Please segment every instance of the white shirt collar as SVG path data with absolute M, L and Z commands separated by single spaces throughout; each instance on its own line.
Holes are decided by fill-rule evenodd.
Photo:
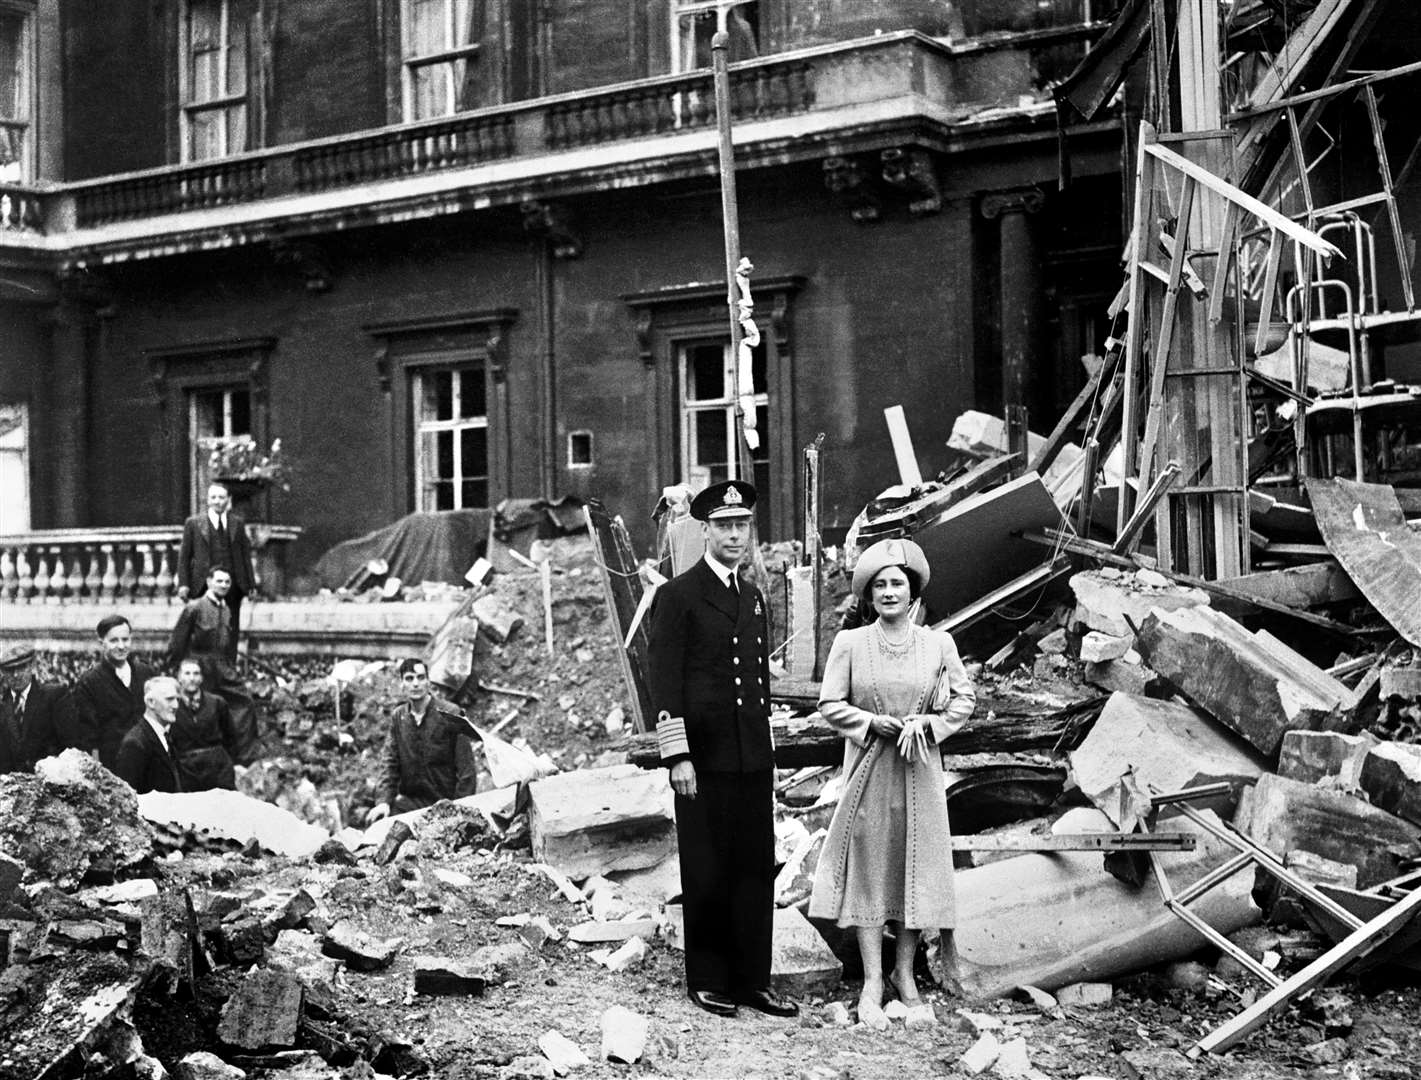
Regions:
M 704 555 L 704 559 L 707 564 L 712 570 L 723 585 L 729 586 L 731 577 L 736 572 L 734 567 L 727 567 L 716 559 L 707 551 Z
M 145 714 L 144 719 L 157 736 L 165 751 L 169 751 L 169 744 L 165 729 L 162 724 Z
M 34 680 L 32 678 L 17 695 L 17 709 L 21 714 L 24 711 L 29 693 L 34 684 Z
M 222 530 L 225 514 L 217 514 L 209 509 L 208 515 L 214 529 Z

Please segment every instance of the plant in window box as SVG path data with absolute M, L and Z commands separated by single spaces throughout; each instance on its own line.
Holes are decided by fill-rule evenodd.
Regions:
M 242 494 L 256 494 L 273 485 L 284 491 L 289 490 L 290 470 L 279 438 L 274 440 L 269 451 L 263 451 L 251 437 L 234 437 L 216 440 L 212 446 L 209 458 L 209 468 L 213 481 L 227 486 L 235 501 Z

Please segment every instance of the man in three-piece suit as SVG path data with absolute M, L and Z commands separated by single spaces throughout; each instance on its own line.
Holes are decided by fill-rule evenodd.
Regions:
M 204 592 L 209 570 L 215 566 L 224 566 L 231 572 L 231 586 L 225 601 L 232 615 L 232 634 L 227 646 L 230 659 L 236 659 L 240 623 L 239 616 L 242 599 L 254 590 L 255 584 L 249 540 L 244 519 L 231 510 L 230 494 L 224 485 L 214 483 L 208 487 L 206 511 L 185 520 L 177 567 L 178 598 L 185 601 Z
M 57 754 L 75 737 L 72 703 L 67 689 L 63 685 L 42 683 L 35 679 L 35 651 L 27 645 L 11 645 L 0 653 L 0 772 L 28 771 L 39 759 Z
M 775 1016 L 794 1016 L 799 1009 L 770 990 L 774 863 L 773 804 L 773 748 L 769 723 L 768 621 L 765 600 L 754 584 L 740 582 L 737 567 L 750 542 L 755 489 L 734 479 L 709 486 L 693 500 L 690 513 L 704 524 L 706 555 L 657 590 L 650 621 L 648 659 L 650 689 L 661 759 L 671 769 L 682 881 L 687 991 L 694 1004 L 716 1015 L 734 1016 L 741 1004 Z
M 145 713 L 125 734 L 118 748 L 115 772 L 139 794 L 155 791 L 164 792 L 179 792 L 183 790 L 175 760 L 169 742 L 168 734 L 176 718 L 180 694 L 178 680 L 165 676 L 157 676 L 147 681 L 144 688 Z

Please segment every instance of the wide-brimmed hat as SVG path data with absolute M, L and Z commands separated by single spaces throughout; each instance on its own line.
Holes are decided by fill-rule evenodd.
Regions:
M 693 518 L 703 521 L 735 517 L 748 517 L 753 515 L 753 508 L 757 495 L 755 488 L 749 483 L 738 480 L 727 480 L 708 486 L 691 501 L 690 511 Z
M 919 545 L 910 540 L 893 538 L 878 541 L 865 550 L 860 556 L 853 571 L 852 590 L 855 595 L 860 596 L 880 571 L 889 566 L 901 566 L 917 575 L 920 590 L 929 582 L 930 569 L 924 553 Z

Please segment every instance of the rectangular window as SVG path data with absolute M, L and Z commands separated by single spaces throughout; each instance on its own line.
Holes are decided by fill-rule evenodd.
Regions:
M 679 345 L 680 406 L 681 410 L 680 456 L 681 474 L 694 490 L 729 478 L 732 460 L 739 444 L 735 418 L 734 367 L 729 340 L 685 342 Z M 753 350 L 753 385 L 759 446 L 752 454 L 753 477 L 747 477 L 761 493 L 769 491 L 769 396 L 767 390 L 767 355 L 764 341 Z M 768 519 L 769 499 L 757 502 L 757 523 L 761 536 L 770 536 Z
M 254 439 L 251 390 L 244 386 L 222 386 L 190 390 L 188 396 L 191 500 L 193 513 L 200 512 L 205 505 L 207 487 L 215 478 L 212 474 L 210 458 L 213 447 L 223 440 Z
M 405 0 L 403 10 L 403 68 L 405 116 L 408 121 L 449 115 L 487 104 L 483 90 L 480 51 L 488 12 L 485 0 Z
M 248 149 L 247 69 L 248 65 L 248 17 L 239 0 L 187 0 L 184 28 L 182 106 L 183 152 L 185 161 L 200 161 L 223 157 Z
M 671 53 L 675 71 L 682 72 L 710 68 L 712 64 L 712 41 L 718 25 L 718 18 L 713 5 L 701 0 L 677 0 L 671 18 Z M 758 0 L 749 0 L 733 7 L 727 14 L 727 32 L 729 39 L 728 60 L 732 62 L 754 58 L 760 54 L 759 44 L 761 36 Z
M 0 181 L 21 182 L 34 180 L 34 135 L 32 122 L 36 89 L 33 56 L 33 13 L 29 10 L 0 4 Z
M 28 410 L 26 404 L 0 404 L 0 507 L 4 507 L 1 531 L 8 533 L 27 532 L 31 527 L 30 513 L 28 442 Z
M 418 510 L 427 512 L 488 506 L 489 502 L 488 414 L 483 367 L 479 365 L 420 368 L 412 373 L 412 400 L 414 411 L 414 453 Z
M 580 430 L 568 433 L 568 464 L 569 468 L 584 467 L 591 467 L 594 463 L 593 450 L 593 435 L 591 431 Z

